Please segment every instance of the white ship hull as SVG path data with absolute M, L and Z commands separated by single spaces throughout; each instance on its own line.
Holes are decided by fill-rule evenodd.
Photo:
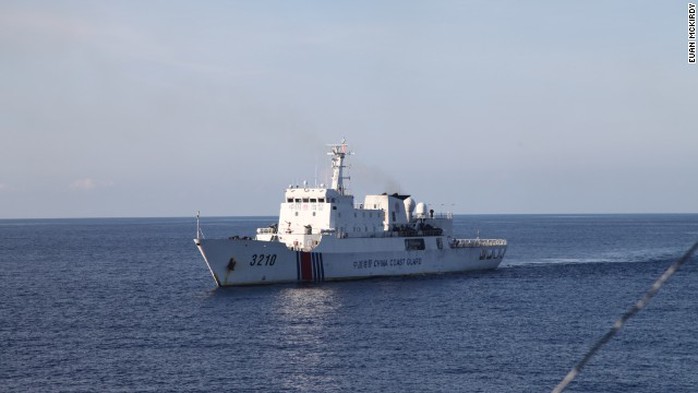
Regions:
M 268 241 L 233 239 L 194 239 L 218 287 L 229 286 L 300 282 L 315 282 L 345 280 L 382 276 L 392 276 L 471 271 L 494 269 L 500 264 L 506 250 L 506 244 L 493 240 L 455 240 L 444 237 L 426 237 L 424 250 L 405 250 L 405 237 L 340 239 L 328 237 L 310 252 L 291 250 L 283 243 L 276 241 Z

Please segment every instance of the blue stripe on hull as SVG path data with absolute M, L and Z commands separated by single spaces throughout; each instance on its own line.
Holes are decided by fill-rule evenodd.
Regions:
M 319 262 L 320 272 L 321 281 L 324 281 L 324 263 L 322 255 L 322 253 L 318 253 Z
M 296 256 L 297 274 L 297 280 L 300 281 L 301 279 L 301 273 L 300 256 L 300 252 L 296 252 Z

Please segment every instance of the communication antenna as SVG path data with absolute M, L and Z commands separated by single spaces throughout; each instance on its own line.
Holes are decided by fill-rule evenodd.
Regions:
M 315 170 L 314 187 L 317 188 L 318 186 L 318 169 L 317 160 L 315 166 Z

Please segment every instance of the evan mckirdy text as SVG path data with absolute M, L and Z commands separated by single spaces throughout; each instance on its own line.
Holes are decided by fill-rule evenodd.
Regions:
M 688 3 L 688 64 L 696 64 L 696 3 Z

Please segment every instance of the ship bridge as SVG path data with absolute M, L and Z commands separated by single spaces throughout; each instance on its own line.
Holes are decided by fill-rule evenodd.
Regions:
M 340 238 L 402 236 L 413 235 L 418 231 L 423 235 L 433 235 L 450 234 L 451 224 L 451 217 L 434 216 L 432 210 L 430 216 L 424 204 L 415 204 L 411 196 L 394 194 L 367 195 L 362 204 L 356 205 L 353 196 L 346 189 L 343 181 L 349 179 L 344 173 L 346 156 L 352 154 L 344 141 L 338 145 L 331 145 L 332 181 L 331 186 L 309 187 L 306 182 L 301 186 L 290 185 L 285 191 L 276 228 L 260 228 L 257 232 L 257 240 L 278 240 L 284 243 L 290 248 L 302 250 L 313 250 L 321 241 L 323 236 L 334 236 Z M 439 230 L 429 232 L 430 228 Z

